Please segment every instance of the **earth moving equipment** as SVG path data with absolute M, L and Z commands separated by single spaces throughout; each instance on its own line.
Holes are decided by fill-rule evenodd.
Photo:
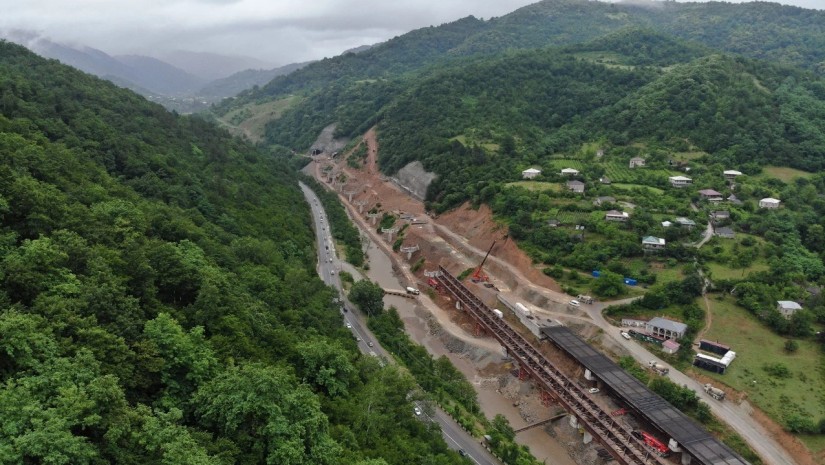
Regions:
M 496 241 L 494 240 L 487 252 L 484 258 L 472 275 L 470 280 L 475 283 L 481 282 L 485 282 L 489 280 L 489 277 L 483 273 L 483 266 L 490 254 L 492 250 L 496 243 Z

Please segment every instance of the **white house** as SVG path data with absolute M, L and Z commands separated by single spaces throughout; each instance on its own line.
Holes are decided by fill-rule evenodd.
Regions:
M 652 236 L 647 236 L 642 239 L 642 245 L 645 250 L 657 250 L 665 248 L 666 242 L 664 238 L 659 238 Z
M 671 227 L 673 223 L 670 221 L 666 220 L 661 223 L 662 227 L 667 228 Z
M 645 328 L 646 332 L 667 339 L 678 339 L 683 337 L 688 327 L 686 324 L 660 317 L 655 317 L 646 323 Z
M 579 173 L 579 171 L 575 169 L 571 168 L 565 168 L 561 170 L 561 175 L 570 176 L 577 176 Z
M 722 173 L 727 180 L 731 181 L 735 180 L 736 177 L 742 175 L 743 173 L 739 171 L 735 170 L 726 170 Z
M 767 209 L 774 209 L 779 208 L 781 201 L 777 199 L 773 198 L 764 198 L 759 201 L 759 207 Z
M 668 178 L 670 183 L 674 187 L 683 187 L 692 184 L 692 179 L 688 177 L 680 176 L 672 176 Z
M 605 213 L 605 220 L 609 221 L 626 222 L 629 218 L 629 213 L 622 211 L 612 210 Z
M 522 172 L 523 179 L 532 179 L 536 177 L 540 174 L 541 174 L 541 170 L 534 168 L 530 168 L 523 171 Z
M 638 166 L 645 166 L 646 161 L 644 158 L 638 157 L 634 157 L 630 159 L 629 164 L 629 168 L 634 168 Z
M 792 301 L 777 301 L 777 309 L 785 318 L 789 318 L 798 311 L 803 308 L 796 302 Z

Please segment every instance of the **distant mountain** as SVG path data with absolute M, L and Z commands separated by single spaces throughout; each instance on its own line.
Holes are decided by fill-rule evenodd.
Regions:
M 145 96 L 161 96 L 181 95 L 193 92 L 208 80 L 193 75 L 160 60 L 146 56 L 134 55 L 112 56 L 100 50 L 86 46 L 62 44 L 50 40 L 35 33 L 24 31 L 15 31 L 5 34 L 7 39 L 25 46 L 35 53 L 44 57 L 58 60 L 62 63 L 111 81 L 120 86 L 128 88 Z
M 544 0 L 500 17 L 484 21 L 471 16 L 436 27 L 421 28 L 374 46 L 360 53 L 349 53 L 315 63 L 289 75 L 276 78 L 270 83 L 231 102 L 234 108 L 247 102 L 271 99 L 301 90 L 314 90 L 329 84 L 390 77 L 429 68 L 453 60 L 497 54 L 510 51 L 583 43 L 604 35 L 630 27 L 648 28 L 723 51 L 810 69 L 821 74 L 825 73 L 825 11 L 811 10 L 765 2 L 734 4 L 717 2 L 701 3 L 662 2 L 611 3 L 585 0 Z M 223 115 L 232 109 L 229 103 L 215 110 Z
M 141 55 L 121 55 L 114 57 L 119 61 L 127 65 L 132 71 L 131 79 L 145 88 L 164 95 L 180 95 L 193 93 L 207 81 L 203 78 L 194 75 L 158 59 Z
M 176 51 L 162 54 L 159 58 L 189 73 L 209 81 L 224 78 L 245 70 L 254 69 L 268 69 L 273 67 L 272 63 L 245 56 L 225 55 L 213 53 L 184 51 Z
M 213 101 L 236 95 L 245 90 L 266 84 L 276 77 L 290 73 L 299 69 L 312 62 L 305 62 L 303 63 L 295 63 L 272 69 L 259 69 L 261 70 L 250 69 L 238 72 L 230 76 L 212 81 L 202 87 L 197 91 L 197 95 L 207 100 Z

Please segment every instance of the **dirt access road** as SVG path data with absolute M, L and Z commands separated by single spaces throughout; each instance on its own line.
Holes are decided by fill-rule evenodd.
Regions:
M 496 228 L 489 210 L 483 207 L 476 211 L 465 208 L 445 215 L 415 229 L 411 228 L 408 236 L 417 241 L 426 257 L 425 247 L 431 242 L 454 248 L 449 255 L 439 260 L 470 267 L 476 265 L 484 255 L 492 240 L 503 238 L 504 232 Z M 548 302 L 563 306 L 570 298 L 558 291 L 558 286 L 531 265 L 531 260 L 510 241 L 505 241 L 488 260 L 485 270 L 498 289 L 518 295 L 540 295 Z M 750 405 L 715 401 L 705 394 L 700 383 L 673 369 L 670 376 L 672 381 L 692 387 L 708 404 L 713 412 L 741 435 L 769 465 L 807 465 L 815 462 L 805 460 L 795 461 L 774 436 L 754 418 Z M 344 161 L 346 154 L 338 161 L 338 169 L 347 177 L 349 186 L 358 186 L 359 191 L 352 202 L 360 200 L 367 202 L 367 209 L 380 203 L 382 211 L 400 211 L 424 218 L 424 206 L 391 183 L 383 181 L 375 169 L 378 148 L 373 130 L 365 136 L 368 149 L 367 166 L 362 170 L 347 169 Z M 621 338 L 618 329 L 606 321 L 600 313 L 606 304 L 601 303 L 585 307 L 593 324 L 603 329 L 612 343 L 620 344 L 642 364 L 657 358 L 636 343 L 628 343 Z M 408 264 L 392 252 L 388 244 L 374 233 L 374 229 L 343 196 L 339 196 L 361 228 L 372 232 L 373 240 L 397 261 L 398 268 L 409 283 L 416 284 L 421 281 L 410 270 Z M 451 323 L 448 315 L 431 302 L 426 304 L 446 330 L 474 345 L 478 345 L 482 342 Z M 315 175 L 320 179 L 320 163 L 316 163 Z M 469 214 L 477 217 L 468 219 Z

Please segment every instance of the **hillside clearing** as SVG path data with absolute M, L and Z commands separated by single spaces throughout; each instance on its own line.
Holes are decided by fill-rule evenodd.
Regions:
M 825 369 L 819 348 L 814 342 L 798 340 L 799 348 L 795 354 L 789 354 L 784 350 L 785 338 L 774 333 L 748 311 L 736 305 L 734 299 L 729 296 L 708 298 L 713 323 L 705 334 L 705 339 L 716 341 L 728 345 L 738 354 L 725 375 L 701 372 L 746 394 L 748 399 L 780 424 L 784 424 L 789 414 L 797 414 L 809 417 L 817 421 L 825 416 L 825 392 L 821 388 L 825 383 Z M 764 367 L 780 365 L 787 367 L 788 377 L 770 376 Z M 800 434 L 799 438 L 816 454 L 825 444 Z

